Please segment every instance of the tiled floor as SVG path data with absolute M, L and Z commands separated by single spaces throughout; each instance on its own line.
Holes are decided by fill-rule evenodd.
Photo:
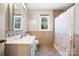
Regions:
M 35 55 L 38 56 L 61 56 L 55 48 L 46 48 L 44 47 L 36 51 Z

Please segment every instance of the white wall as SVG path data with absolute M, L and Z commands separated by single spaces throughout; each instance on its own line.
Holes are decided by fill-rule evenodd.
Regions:
M 28 20 L 28 31 L 40 31 L 39 26 L 40 14 L 49 14 L 50 18 L 50 24 L 49 22 L 50 27 L 49 31 L 53 31 L 53 11 L 51 10 L 28 10 L 27 16 Z

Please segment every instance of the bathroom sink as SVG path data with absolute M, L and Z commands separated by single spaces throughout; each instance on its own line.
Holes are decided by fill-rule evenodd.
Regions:
M 7 40 L 6 44 L 33 44 L 34 39 L 35 41 L 35 36 L 26 36 L 20 39 L 12 40 Z
M 35 38 L 35 36 L 26 36 L 21 39 L 23 40 L 34 40 Z

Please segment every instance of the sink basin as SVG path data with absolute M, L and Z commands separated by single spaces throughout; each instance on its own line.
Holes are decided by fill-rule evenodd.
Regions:
M 26 36 L 20 39 L 12 40 L 7 40 L 6 44 L 33 44 L 34 39 L 35 41 L 35 36 Z

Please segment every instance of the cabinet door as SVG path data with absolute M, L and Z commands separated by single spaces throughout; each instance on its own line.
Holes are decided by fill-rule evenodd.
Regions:
M 8 56 L 17 56 L 18 54 L 18 46 L 15 44 L 5 44 L 5 55 Z
M 21 44 L 17 45 L 18 47 L 18 56 L 31 56 L 31 45 L 25 44 Z
M 31 46 L 26 44 L 5 44 L 5 55 L 8 56 L 30 56 L 31 54 Z

